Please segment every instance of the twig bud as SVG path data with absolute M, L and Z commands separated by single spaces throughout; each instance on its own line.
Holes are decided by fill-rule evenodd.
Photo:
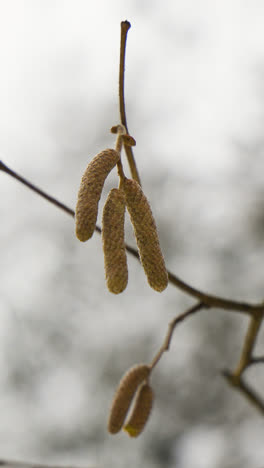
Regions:
M 138 247 L 141 261 L 149 283 L 152 288 L 160 292 L 166 288 L 168 283 L 168 276 L 164 260 L 160 246 L 155 221 L 153 217 L 149 203 L 140 186 L 135 180 L 125 178 L 122 185 L 125 195 L 126 203 L 133 226 Z
M 136 141 L 131 135 L 125 134 L 123 136 L 122 134 L 123 143 L 128 146 L 136 146 Z
M 92 237 L 95 229 L 98 211 L 98 205 L 101 195 L 104 183 L 107 176 L 119 160 L 119 153 L 113 149 L 106 149 L 101 152 L 93 158 L 93 159 L 88 165 L 82 177 L 78 195 L 75 215 L 76 225 L 76 235 L 79 240 L 84 242 L 85 241 Z
M 150 415 L 153 403 L 154 395 L 152 389 L 148 383 L 143 383 L 138 390 L 136 396 L 134 404 L 131 415 L 128 420 L 123 429 L 132 437 L 136 437 L 140 435 L 143 430 L 148 419 Z
M 128 274 L 126 253 L 124 237 L 125 204 L 124 192 L 118 189 L 112 189 L 109 194 L 103 210 L 102 227 L 102 235 L 104 255 L 105 269 L 107 284 L 109 291 L 115 294 L 119 294 L 126 288 L 128 279 Z
M 113 434 L 114 434 L 120 431 L 122 427 L 129 408 L 135 393 L 138 387 L 149 375 L 150 371 L 150 367 L 146 365 L 141 364 L 133 367 L 124 375 L 120 382 L 115 395 L 110 413 L 108 425 L 108 431 Z

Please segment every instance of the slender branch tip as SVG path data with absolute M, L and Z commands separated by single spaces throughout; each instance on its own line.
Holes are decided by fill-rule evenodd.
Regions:
M 121 29 L 127 32 L 130 28 L 131 27 L 131 23 L 127 20 L 123 21 L 121 23 Z

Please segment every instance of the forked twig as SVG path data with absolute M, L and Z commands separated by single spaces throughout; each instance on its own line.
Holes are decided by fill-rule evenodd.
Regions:
M 242 376 L 246 369 L 258 361 L 253 358 L 252 354 L 263 319 L 263 314 L 255 317 L 254 313 L 250 318 L 250 322 L 248 328 L 244 341 L 240 359 L 236 369 L 232 372 L 226 370 L 222 372 L 226 379 L 231 386 L 239 391 L 259 410 L 264 414 L 264 402 L 261 398 L 245 381 Z
M 242 377 L 238 378 L 234 377 L 233 373 L 225 369 L 222 373 L 224 377 L 225 377 L 227 381 L 232 387 L 240 392 L 244 396 L 248 399 L 251 404 L 257 408 L 260 412 L 264 414 L 264 402 L 258 394 L 246 383 Z
M 251 365 L 252 361 L 252 355 L 254 347 L 256 343 L 257 336 L 259 332 L 263 319 L 263 315 L 255 316 L 253 314 L 250 318 L 250 322 L 245 338 L 240 360 L 236 369 L 233 373 L 233 378 L 239 380 L 243 372 Z
M 169 324 L 167 333 L 164 341 L 160 349 L 154 358 L 150 366 L 152 370 L 157 364 L 161 358 L 164 352 L 168 351 L 170 347 L 170 345 L 174 331 L 177 325 L 184 320 L 189 316 L 192 315 L 202 309 L 207 307 L 206 305 L 200 302 L 199 302 L 181 314 L 179 315 Z

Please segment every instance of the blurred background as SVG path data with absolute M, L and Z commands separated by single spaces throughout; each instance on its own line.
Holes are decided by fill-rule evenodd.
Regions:
M 126 104 L 129 131 L 137 141 L 135 155 L 144 190 L 151 203 L 168 268 L 187 282 L 206 291 L 239 300 L 257 302 L 263 299 L 264 227 L 264 38 L 263 29 L 264 3 L 259 0 L 217 2 L 210 0 L 161 1 L 1 0 L 0 8 L 0 158 L 14 170 L 74 209 L 81 175 L 88 162 L 100 150 L 114 145 L 114 136 L 109 133 L 110 127 L 118 122 L 118 80 L 120 21 L 128 19 L 132 26 L 128 34 L 126 70 Z M 100 235 L 96 234 L 84 245 L 75 238 L 73 219 L 2 172 L 0 178 L 1 247 L 0 316 L 0 458 L 88 467 L 262 468 L 264 461 L 263 420 L 260 414 L 226 384 L 220 373 L 223 368 L 233 369 L 238 361 L 248 320 L 242 314 L 218 310 L 204 311 L 183 323 L 176 329 L 170 351 L 163 358 L 153 374 L 153 386 L 156 397 L 153 413 L 144 432 L 138 440 L 130 440 L 124 432 L 112 437 L 106 432 L 108 413 L 114 391 L 121 376 L 132 364 L 151 361 L 163 341 L 170 321 L 195 301 L 170 285 L 161 295 L 150 288 L 138 262 L 129 257 L 129 285 L 123 294 L 114 297 L 106 288 Z M 261 365 L 247 371 L 247 376 L 256 390 L 263 394 L 264 374 Z M 118 183 L 115 172 L 106 181 L 97 224 L 101 224 L 101 210 L 108 191 Z M 263 336 L 261 332 L 255 352 L 263 354 Z M 127 241 L 135 246 L 131 229 L 127 221 Z

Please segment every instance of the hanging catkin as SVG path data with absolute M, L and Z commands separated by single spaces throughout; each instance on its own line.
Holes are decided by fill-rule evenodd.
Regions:
M 146 365 L 141 364 L 133 367 L 129 369 L 120 382 L 114 398 L 110 414 L 108 425 L 108 431 L 113 434 L 114 434 L 120 431 L 124 423 L 125 418 L 135 393 L 138 387 L 149 375 L 150 371 L 150 367 Z
M 134 229 L 136 239 L 142 264 L 150 285 L 154 290 L 161 292 L 167 287 L 168 281 L 168 276 L 164 260 L 159 243 L 156 225 L 151 210 L 149 203 L 140 186 L 135 180 L 125 178 L 122 185 L 125 195 L 126 203 Z
M 108 289 L 115 294 L 119 294 L 126 288 L 128 279 L 128 274 L 126 252 L 124 238 L 125 201 L 124 193 L 122 190 L 114 188 L 110 192 L 104 207 L 102 221 L 102 234 L 105 268 L 105 272 Z
M 113 149 L 106 149 L 101 152 L 93 158 L 93 159 L 88 165 L 82 177 L 78 195 L 75 215 L 76 225 L 76 236 L 81 241 L 86 241 L 93 235 L 96 223 L 98 210 L 98 205 L 105 180 L 107 176 L 119 160 L 119 153 Z
M 150 415 L 152 407 L 154 395 L 152 389 L 148 383 L 143 383 L 139 388 L 137 392 L 134 404 L 131 415 L 128 420 L 123 429 L 128 432 L 131 437 L 138 437 L 143 430 L 148 419 Z

